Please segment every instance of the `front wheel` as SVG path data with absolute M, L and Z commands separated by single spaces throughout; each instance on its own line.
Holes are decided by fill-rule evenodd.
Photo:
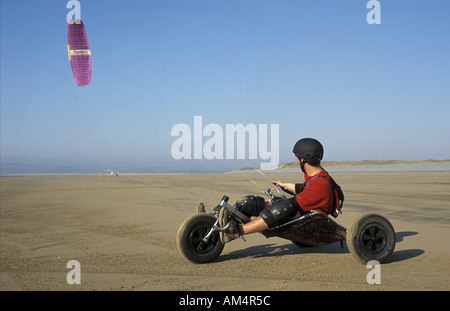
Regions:
M 218 232 L 214 232 L 207 243 L 202 241 L 205 236 L 213 226 L 216 220 L 216 219 L 213 215 L 203 214 L 196 214 L 190 217 L 183 222 L 180 227 L 177 234 L 177 246 L 180 254 L 193 263 L 205 263 L 210 262 L 219 256 L 225 246 L 220 240 Z
M 364 214 L 355 219 L 348 231 L 346 237 L 347 245 L 352 255 L 359 261 L 364 264 L 371 260 L 375 260 L 381 263 L 387 260 L 392 253 L 395 247 L 395 232 L 393 227 L 389 221 L 383 216 L 375 214 Z

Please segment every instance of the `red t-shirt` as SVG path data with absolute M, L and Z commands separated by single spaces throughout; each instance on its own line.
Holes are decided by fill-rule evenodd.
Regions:
M 296 195 L 296 200 L 298 204 L 300 209 L 300 213 L 305 213 L 311 210 L 316 210 L 321 213 L 326 214 L 330 214 L 333 210 L 334 192 L 332 188 L 331 183 L 325 177 L 329 177 L 329 174 L 324 170 L 313 176 L 309 176 L 305 174 L 305 179 L 303 191 Z

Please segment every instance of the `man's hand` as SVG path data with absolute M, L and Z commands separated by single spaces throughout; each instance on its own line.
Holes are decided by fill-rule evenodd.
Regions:
M 282 189 L 287 190 L 294 192 L 295 192 L 295 183 L 289 183 L 278 181 L 272 181 L 273 184 L 276 185 L 280 186 Z

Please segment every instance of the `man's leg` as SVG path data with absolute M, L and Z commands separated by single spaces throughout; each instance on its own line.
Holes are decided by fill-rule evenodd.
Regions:
M 259 217 L 244 225 L 240 228 L 240 233 L 243 235 L 258 232 L 265 230 L 269 228 L 267 224 L 260 215 Z
M 221 238 L 224 243 L 231 240 L 235 239 L 239 236 L 262 231 L 288 221 L 292 219 L 296 216 L 297 212 L 296 208 L 291 203 L 289 199 L 283 199 L 275 202 L 265 208 L 257 218 L 244 225 L 240 226 L 232 225 L 227 232 L 221 233 Z M 228 222 L 228 211 L 223 207 L 219 213 L 219 224 L 223 229 Z
M 266 223 L 261 216 L 259 216 L 253 220 L 248 223 L 241 226 L 235 224 L 231 224 L 231 228 L 225 232 L 220 232 L 220 237 L 223 243 L 225 243 L 235 239 L 239 236 L 262 231 L 268 229 L 269 227 Z M 229 211 L 226 208 L 222 208 L 219 213 L 219 226 L 224 228 L 229 221 L 228 218 Z
M 294 218 L 298 212 L 296 209 L 288 199 L 285 199 L 277 201 L 266 207 L 256 219 L 242 226 L 240 232 L 242 234 L 248 234 L 262 231 L 271 228 L 288 221 Z

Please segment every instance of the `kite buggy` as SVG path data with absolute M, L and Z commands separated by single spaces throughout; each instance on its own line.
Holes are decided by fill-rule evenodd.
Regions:
M 317 247 L 339 242 L 343 245 L 344 240 L 350 252 L 356 260 L 364 264 L 371 260 L 375 260 L 381 263 L 385 262 L 393 252 L 395 245 L 395 232 L 390 222 L 383 216 L 371 213 L 362 215 L 356 218 L 348 229 L 340 225 L 327 215 L 311 212 L 272 228 L 259 232 L 268 238 L 273 237 L 279 237 L 290 241 L 300 247 Z M 181 225 L 177 234 L 177 247 L 182 256 L 194 263 L 206 263 L 215 260 L 221 253 L 224 248 L 224 243 L 220 237 L 220 233 L 228 229 L 220 226 L 220 214 L 226 211 L 231 223 L 234 222 L 242 225 L 251 221 L 250 218 L 228 203 L 229 198 L 225 195 L 217 206 L 210 212 L 206 212 L 204 205 L 200 203 L 196 213 L 185 220 Z M 273 199 L 281 199 L 275 197 L 272 193 Z M 283 191 L 283 200 L 285 195 Z

